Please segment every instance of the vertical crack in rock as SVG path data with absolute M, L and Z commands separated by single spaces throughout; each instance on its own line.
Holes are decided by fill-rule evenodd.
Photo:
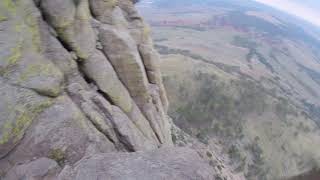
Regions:
M 151 45 L 143 44 L 142 44 L 138 46 L 138 47 L 141 58 L 143 61 L 148 77 L 150 83 L 155 84 L 159 87 L 159 92 L 161 99 L 162 104 L 165 112 L 167 112 L 168 106 L 168 101 L 165 90 L 162 80 L 162 76 L 160 70 L 159 60 L 159 56 L 155 50 L 153 49 Z
M 148 120 L 151 126 L 157 137 L 161 143 L 164 143 L 169 139 L 165 140 L 164 139 L 161 128 L 159 127 L 159 123 L 154 117 L 155 115 L 150 108 L 151 104 L 151 98 L 149 90 L 149 85 L 145 71 L 144 72 L 145 68 L 140 57 L 135 44 L 131 37 L 125 30 L 117 29 L 107 25 L 102 25 L 99 30 L 99 37 L 101 41 L 103 48 L 104 52 L 109 58 L 120 79 L 125 85 L 128 89 L 132 98 L 133 98 L 145 116 Z

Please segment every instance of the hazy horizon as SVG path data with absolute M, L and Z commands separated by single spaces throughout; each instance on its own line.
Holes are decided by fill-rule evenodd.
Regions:
M 305 1 L 299 0 L 253 0 L 257 2 L 258 2 L 271 6 L 280 10 L 296 16 L 301 18 L 311 23 L 320 27 L 320 2 L 315 0 L 303 0 Z

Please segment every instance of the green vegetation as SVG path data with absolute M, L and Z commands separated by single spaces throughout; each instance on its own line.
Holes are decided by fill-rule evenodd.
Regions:
M 242 47 L 250 49 L 258 47 L 258 43 L 257 43 L 253 40 L 246 37 L 239 36 L 235 36 L 233 40 L 233 44 L 236 46 Z
M 197 139 L 201 142 L 205 144 L 208 144 L 209 138 L 207 135 L 208 134 L 204 131 L 202 131 L 196 135 Z
M 155 47 L 158 51 L 159 53 L 164 55 L 173 54 L 178 54 L 186 56 L 194 59 L 199 60 L 207 61 L 206 59 L 199 55 L 191 53 L 189 50 L 176 49 L 167 47 L 168 46 L 157 45 L 156 43 Z
M 174 119 L 177 121 L 186 122 L 193 127 L 197 127 L 201 129 L 196 136 L 203 142 L 207 141 L 205 135 L 213 133 L 220 136 L 227 137 L 242 137 L 242 117 L 253 112 L 263 113 L 267 107 L 266 96 L 263 89 L 251 81 L 245 80 L 233 81 L 229 83 L 220 82 L 214 80 L 215 76 L 210 76 L 200 73 L 195 73 L 194 77 L 200 84 L 196 94 L 191 101 L 180 107 L 173 114 Z M 187 91 L 182 84 L 179 89 L 180 95 L 183 99 L 189 95 Z M 237 95 L 226 92 L 226 89 L 238 89 L 239 94 Z
M 289 103 L 288 99 L 282 98 L 278 98 L 278 101 L 276 105 L 275 106 L 275 110 L 276 114 L 279 118 L 283 120 L 287 119 L 287 115 L 292 114 L 296 113 L 295 112 L 293 108 Z
M 236 36 L 235 36 L 232 43 L 236 46 L 237 46 L 249 49 L 249 53 L 246 55 L 246 59 L 250 64 L 253 57 L 254 59 L 254 57 L 268 69 L 273 73 L 275 72 L 274 68 L 273 67 L 268 61 L 257 49 L 257 48 L 259 45 L 254 41 L 246 37 Z
M 267 179 L 269 172 L 269 168 L 265 168 L 264 165 L 266 164 L 262 156 L 263 152 L 259 145 L 258 146 L 257 142 L 255 142 L 245 147 L 247 150 L 251 152 L 253 163 L 248 165 L 248 168 L 250 168 L 250 171 L 244 175 L 250 180 L 252 180 L 258 177 L 259 180 L 267 180 L 268 178 Z
M 66 158 L 66 156 L 65 152 L 60 149 L 52 149 L 49 154 L 49 158 L 54 160 L 61 166 L 63 166 L 65 162 Z
M 177 139 L 176 135 L 172 134 L 172 140 L 175 145 L 177 143 Z
M 265 142 L 265 138 L 276 138 L 282 135 L 277 135 L 270 137 L 262 132 L 255 132 L 255 130 L 244 126 L 247 122 L 248 117 L 257 117 L 261 116 L 261 121 L 269 121 L 268 119 L 262 120 L 267 117 L 265 113 L 275 113 L 279 120 L 289 127 L 289 115 L 298 116 L 295 108 L 292 104 L 289 99 L 278 97 L 270 91 L 264 88 L 256 81 L 244 78 L 233 80 L 221 80 L 219 76 L 206 73 L 203 71 L 197 71 L 192 74 L 190 79 L 195 83 L 196 89 L 191 91 L 187 87 L 186 82 L 181 81 L 177 89 L 179 98 L 185 101 L 178 105 L 175 111 L 170 114 L 177 125 L 190 134 L 194 136 L 201 142 L 205 144 L 209 144 L 212 137 L 220 139 L 223 143 L 230 158 L 235 166 L 235 170 L 238 172 L 244 171 L 247 179 L 254 180 L 257 176 L 260 179 L 271 179 L 269 163 L 265 158 L 264 153 L 265 145 L 258 143 L 261 141 Z M 307 125 L 303 124 L 298 129 L 304 132 L 310 131 Z M 253 140 L 248 140 L 248 131 L 258 136 Z M 171 83 L 170 78 L 166 77 L 164 83 Z M 263 140 L 260 140 L 260 134 Z
M 237 161 L 241 160 L 241 156 L 242 156 L 240 151 L 238 147 L 235 145 L 233 145 L 229 148 L 228 153 L 229 155 L 231 160 Z
M 211 152 L 207 151 L 206 153 L 207 157 L 212 158 L 212 156 L 213 156 Z
M 212 61 L 209 60 L 201 56 L 202 55 L 195 54 L 188 50 L 178 49 L 170 48 L 166 46 L 156 44 L 155 47 L 161 55 L 168 55 L 172 54 L 177 55 L 182 55 L 191 58 L 195 60 L 199 60 L 206 63 L 211 64 L 216 66 L 222 70 L 229 73 L 234 72 L 240 72 L 240 67 L 238 66 L 234 66 L 216 62 Z

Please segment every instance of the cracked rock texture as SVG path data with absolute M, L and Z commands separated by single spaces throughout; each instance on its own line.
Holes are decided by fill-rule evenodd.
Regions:
M 185 148 L 174 148 L 171 137 L 171 126 L 167 115 L 168 103 L 158 64 L 159 57 L 153 46 L 149 35 L 150 31 L 134 8 L 134 2 L 130 0 L 0 0 L 0 169 L 0 179 L 178 179 L 214 179 L 209 166 L 192 150 Z

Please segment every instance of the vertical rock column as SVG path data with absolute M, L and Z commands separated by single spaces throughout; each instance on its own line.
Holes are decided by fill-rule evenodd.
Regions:
M 98 22 L 97 21 L 98 38 L 101 43 L 103 52 L 110 61 L 121 81 L 129 91 L 130 95 L 146 119 L 147 119 L 161 144 L 172 144 L 171 139 L 169 123 L 165 115 L 168 104 L 161 78 L 160 70 L 157 64 L 158 59 L 152 45 L 149 34 L 146 31 L 147 28 L 144 24 L 141 18 L 135 10 L 134 5 L 130 0 L 112 1 L 95 1 L 91 0 L 90 3 L 91 10 Z M 142 49 L 142 53 L 139 52 L 139 46 L 147 48 Z M 145 56 L 145 60 L 143 60 L 142 56 Z M 151 52 L 146 52 L 150 50 Z
M 119 107 L 146 137 L 157 144 L 172 144 L 171 139 L 169 123 L 166 117 L 166 112 L 168 104 L 162 82 L 159 68 L 155 65 L 158 60 L 148 33 L 146 33 L 146 27 L 134 8 L 134 4 L 129 0 L 111 0 L 107 1 L 103 0 L 80 0 L 76 1 L 52 0 L 41 0 L 40 6 L 44 16 L 57 33 L 57 36 L 68 50 L 74 52 L 80 69 L 86 80 L 95 85 L 100 93 L 110 101 L 110 103 Z M 139 41 L 136 39 L 147 39 Z

